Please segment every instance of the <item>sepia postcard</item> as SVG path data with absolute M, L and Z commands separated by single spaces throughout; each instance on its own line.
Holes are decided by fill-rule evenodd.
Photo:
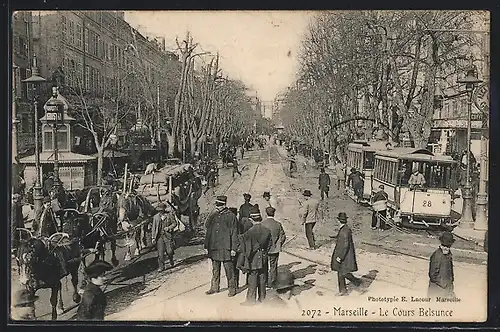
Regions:
M 191 321 L 377 322 L 484 322 L 487 318 L 488 197 L 490 40 L 490 16 L 488 11 L 367 11 L 15 11 L 11 18 L 12 97 L 10 323 L 33 321 Z

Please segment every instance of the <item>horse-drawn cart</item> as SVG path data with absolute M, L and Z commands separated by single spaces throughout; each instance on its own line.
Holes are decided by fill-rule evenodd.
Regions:
M 180 220 L 182 215 L 189 217 L 189 222 L 185 227 L 191 230 L 194 229 L 199 213 L 198 201 L 201 196 L 202 190 L 202 181 L 200 176 L 195 173 L 191 164 L 183 164 L 181 165 L 169 165 L 152 174 L 141 176 L 140 183 L 137 192 L 146 198 L 150 202 L 155 205 L 161 202 L 171 205 L 176 212 Z

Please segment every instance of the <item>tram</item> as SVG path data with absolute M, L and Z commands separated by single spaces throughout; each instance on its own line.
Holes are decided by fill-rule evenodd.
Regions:
M 414 228 L 426 228 L 452 225 L 455 221 L 456 215 L 452 212 L 456 197 L 452 188 L 453 170 L 456 163 L 450 156 L 437 156 L 425 149 L 405 148 L 400 147 L 390 150 L 376 151 L 372 181 L 372 187 L 377 188 L 382 184 L 388 196 L 387 203 L 387 208 L 394 221 L 397 225 Z M 408 182 L 412 172 L 416 167 L 424 177 L 427 183 L 422 187 L 410 188 Z
M 385 150 L 386 148 L 387 141 L 376 141 L 356 140 L 348 144 L 346 168 L 346 182 L 347 180 L 351 169 L 354 168 L 362 173 L 364 177 L 363 196 L 359 203 L 364 204 L 369 204 L 372 193 L 372 184 L 371 177 L 372 177 L 375 158 L 375 152 L 381 150 Z M 351 183 L 349 186 L 346 186 L 347 193 L 350 198 L 356 201 L 356 197 Z

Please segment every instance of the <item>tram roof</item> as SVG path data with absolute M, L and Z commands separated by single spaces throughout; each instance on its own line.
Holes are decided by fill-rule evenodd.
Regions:
M 382 150 L 376 151 L 376 156 L 384 156 L 389 157 L 406 160 L 416 160 L 433 161 L 447 163 L 455 163 L 452 157 L 443 155 L 435 155 L 430 151 L 426 149 L 406 148 L 401 147 L 397 147 L 390 150 Z
M 356 140 L 348 144 L 349 147 L 356 149 L 360 149 L 364 151 L 371 152 L 373 152 L 381 150 L 386 149 L 386 147 L 387 141 L 374 141 L 360 140 Z

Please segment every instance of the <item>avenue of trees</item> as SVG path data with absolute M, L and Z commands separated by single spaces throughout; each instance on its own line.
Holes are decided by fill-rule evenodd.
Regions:
M 70 95 L 73 101 L 71 114 L 77 118 L 77 125 L 91 135 L 97 154 L 98 182 L 102 182 L 103 174 L 104 150 L 112 144 L 112 136 L 121 128 L 133 132 L 135 126 L 139 121 L 150 138 L 152 146 L 167 152 L 169 156 L 183 158 L 193 155 L 196 151 L 201 152 L 204 143 L 209 139 L 213 145 L 227 139 L 242 139 L 253 130 L 255 110 L 251 98 L 247 96 L 245 85 L 240 81 L 225 77 L 220 70 L 218 54 L 202 53 L 198 52 L 199 47 L 188 32 L 182 40 L 176 39 L 179 60 L 163 59 L 162 66 L 152 67 L 145 59 L 146 49 L 132 30 L 130 43 L 124 50 L 130 54 L 131 61 L 129 70 L 120 75 L 116 74 L 98 93 L 89 93 L 82 72 L 73 62 L 64 70 L 65 81 L 72 84 L 61 84 L 63 92 Z M 196 58 L 201 65 L 195 70 Z
M 328 149 L 338 155 L 348 142 L 363 135 L 357 124 L 361 122 L 369 128 L 363 132 L 370 135 L 374 128 L 383 133 L 383 137 L 398 144 L 403 131 L 408 132 L 416 147 L 426 147 L 431 131 L 432 117 L 445 91 L 459 93 L 466 88 L 456 83 L 458 77 L 462 77 L 472 64 L 477 66 L 481 61 L 481 35 L 459 32 L 473 29 L 486 18 L 483 14 L 459 11 L 353 11 L 349 12 L 326 12 L 318 14 L 311 22 L 302 40 L 300 56 L 300 66 L 295 84 L 287 89 L 282 105 L 281 115 L 287 134 L 312 146 Z

